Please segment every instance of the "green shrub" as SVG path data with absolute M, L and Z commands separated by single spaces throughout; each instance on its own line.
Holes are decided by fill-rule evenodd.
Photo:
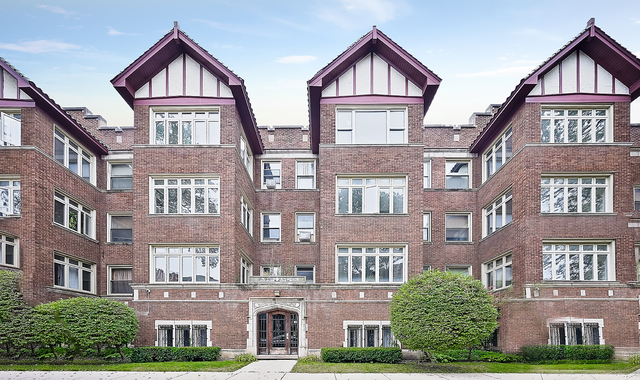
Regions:
M 336 348 L 321 348 L 321 357 L 324 362 L 343 363 L 347 362 L 356 363 L 397 363 L 401 361 L 402 357 L 402 352 L 400 348 L 396 347 L 369 347 L 365 348 L 357 347 L 340 347 Z
M 258 360 L 255 356 L 249 353 L 242 353 L 244 354 L 239 354 L 234 357 L 234 361 L 239 362 L 245 363 L 249 363 L 254 362 Z
M 449 355 L 443 353 L 435 352 L 437 353 L 433 353 L 433 358 L 435 362 L 440 363 L 448 363 L 458 361 L 458 359 Z M 431 360 L 425 355 L 424 355 L 423 360 Z
M 558 345 L 542 345 L 538 346 L 524 346 L 521 351 L 523 360 L 527 362 L 553 362 L 561 360 L 589 361 L 594 361 L 609 362 L 613 360 L 614 352 L 614 347 L 610 345 L 578 345 L 574 346 Z
M 636 365 L 640 364 L 640 354 L 633 354 L 629 356 L 628 361 L 631 364 Z
M 221 348 L 219 347 L 139 347 L 131 349 L 130 354 L 131 361 L 135 363 L 154 362 L 180 361 L 184 362 L 191 361 L 214 361 L 219 360 Z
M 522 360 L 520 356 L 512 354 L 504 354 L 497 352 L 491 352 L 487 351 L 480 354 L 479 359 L 486 362 L 492 362 L 509 363 L 518 362 Z

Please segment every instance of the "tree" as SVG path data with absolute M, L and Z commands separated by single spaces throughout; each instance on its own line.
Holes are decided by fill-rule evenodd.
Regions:
M 491 335 L 498 325 L 497 320 L 498 312 L 493 298 L 479 281 L 469 276 L 433 270 L 410 279 L 407 283 L 403 284 L 394 296 L 390 305 L 391 328 L 395 336 L 405 347 L 415 350 L 422 350 L 433 362 L 433 352 L 448 349 L 461 349 L 480 344 L 484 340 Z
M 19 284 L 21 277 L 21 272 L 0 270 L 0 345 L 2 345 L 8 357 L 13 353 L 19 356 L 19 349 L 26 348 L 35 349 L 34 341 L 34 337 L 31 329 L 32 325 L 33 311 L 26 303 L 19 289 Z

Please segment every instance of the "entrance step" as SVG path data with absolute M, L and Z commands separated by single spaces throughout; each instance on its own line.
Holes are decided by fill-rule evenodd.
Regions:
M 296 360 L 298 359 L 298 355 L 257 355 L 256 357 L 260 360 Z

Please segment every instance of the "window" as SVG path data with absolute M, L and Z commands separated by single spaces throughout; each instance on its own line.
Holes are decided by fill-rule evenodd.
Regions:
M 241 223 L 250 236 L 252 236 L 252 226 L 253 210 L 247 202 L 245 198 L 241 195 Z
M 423 265 L 423 273 L 427 273 L 426 272 L 431 270 L 432 268 L 432 266 L 430 265 Z
M 603 319 L 586 319 L 564 318 L 560 320 L 549 321 L 549 344 L 554 345 L 597 345 L 604 344 L 604 339 L 601 338 L 602 336 Z
M 109 184 L 109 189 L 113 190 L 126 189 L 133 189 L 133 180 L 132 163 L 119 163 L 111 162 L 109 165 L 109 174 L 110 176 L 108 184 Z
M 19 265 L 19 239 L 0 234 L 0 265 L 5 265 L 9 266 L 18 267 Z
M 608 198 L 611 196 L 609 190 L 612 177 L 554 177 L 552 178 L 541 178 L 541 213 L 591 213 L 610 212 L 612 201 Z
M 94 238 L 95 224 L 95 219 L 94 217 L 95 211 L 80 203 L 63 195 L 62 193 L 55 192 L 54 201 L 54 223 L 55 223 L 70 229 L 78 233 Z
M 247 170 L 251 179 L 253 179 L 253 157 L 251 153 L 250 149 L 244 136 L 241 136 L 240 145 L 240 153 L 242 162 Z
M 446 189 L 466 189 L 471 187 L 470 178 L 470 165 L 471 165 L 469 161 L 453 161 L 447 160 L 445 165 L 446 167 Z
M 510 190 L 501 196 L 496 200 L 483 209 L 484 217 L 484 223 L 483 236 L 487 236 L 500 229 L 506 225 L 512 222 L 512 191 Z
M 116 215 L 108 214 L 108 224 L 109 228 L 108 235 L 108 242 L 131 242 L 133 241 L 132 237 L 133 225 L 132 215 Z
M 485 178 L 487 178 L 495 172 L 512 157 L 513 142 L 512 133 L 512 128 L 508 128 L 505 133 L 500 136 L 484 154 L 485 170 Z
M 152 247 L 152 261 L 154 268 L 154 277 L 151 282 L 158 283 L 220 283 L 220 263 L 219 247 L 180 247 L 170 246 L 168 247 Z
M 296 161 L 296 189 L 315 189 L 315 161 Z
M 403 177 L 399 178 L 337 178 L 337 212 L 341 214 L 380 213 L 403 213 L 405 208 L 406 178 Z
M 343 321 L 343 328 L 345 332 L 345 347 L 392 347 L 398 345 L 393 334 L 392 334 L 389 321 Z
M 471 242 L 471 214 L 446 214 L 445 219 L 445 225 L 446 229 L 445 233 L 446 237 L 445 241 L 456 242 Z
M 282 276 L 282 270 L 280 265 L 264 265 L 266 266 L 261 266 L 261 276 Z
M 268 213 L 262 214 L 262 242 L 280 242 L 281 220 L 281 215 L 278 213 Z
M 94 285 L 95 265 L 90 263 L 73 258 L 64 256 L 60 254 L 54 254 L 54 285 L 59 287 L 93 293 L 95 293 Z
M 160 214 L 219 214 L 220 196 L 220 178 L 169 178 L 163 179 L 155 178 L 151 178 L 151 187 L 153 194 L 153 203 L 151 206 L 151 213 Z
M 431 160 L 430 160 L 423 162 L 423 188 L 431 188 Z
M 640 187 L 634 187 L 634 210 L 639 211 L 640 211 Z
M 315 242 L 315 213 L 296 213 L 296 242 Z
M 549 109 L 543 108 L 541 115 L 541 142 L 546 143 L 591 143 L 608 142 L 612 141 L 612 128 L 610 120 L 611 109 L 608 107 L 593 107 L 589 108 L 555 108 Z
M 461 265 L 459 266 L 455 265 L 451 265 L 453 266 L 447 266 L 445 267 L 445 271 L 450 272 L 456 274 L 458 274 L 470 276 L 472 275 L 471 266 Z
M 186 144 L 207 145 L 220 144 L 220 117 L 218 111 L 208 112 L 203 111 L 201 112 L 154 112 L 154 125 L 155 131 L 152 131 L 152 136 L 155 136 L 154 144 L 158 145 L 171 144 Z
M 296 274 L 296 276 L 301 276 L 306 278 L 306 282 L 309 283 L 314 283 L 314 267 L 312 266 L 296 266 L 295 268 Z
M 423 216 L 423 241 L 427 242 L 431 241 L 430 229 L 431 219 L 431 214 L 429 213 L 424 213 Z
M 20 177 L 14 178 L 0 178 L 0 216 L 17 215 L 21 214 L 21 186 Z
M 262 189 L 268 188 L 269 189 L 281 189 L 281 161 L 273 162 L 262 161 Z
M 499 290 L 511 286 L 512 280 L 512 255 L 509 254 L 486 263 L 483 265 L 485 278 L 485 286 L 491 290 Z
M 336 144 L 392 144 L 407 143 L 406 124 L 406 109 L 372 110 L 341 110 L 337 110 L 336 131 Z
M 21 146 L 21 114 L 17 111 L 11 111 L 9 112 L 0 112 L 0 145 L 5 146 Z
M 588 243 L 584 244 L 572 243 L 559 243 L 557 244 L 543 244 L 542 248 L 543 252 L 543 280 L 576 281 L 611 281 L 615 280 L 612 247 L 613 243 Z
M 210 338 L 210 333 L 212 326 L 212 321 L 155 321 L 155 325 L 158 335 L 156 345 L 163 347 L 206 347 L 211 345 Z
M 376 283 L 387 283 L 391 282 L 400 283 L 405 281 L 405 271 L 406 249 L 403 247 L 337 247 L 337 263 L 336 268 L 337 274 L 337 282 L 342 283 L 361 283 L 365 282 Z
M 240 277 L 240 283 L 248 283 L 249 277 L 252 276 L 252 264 L 249 260 L 244 257 L 241 257 L 240 268 L 241 268 Z
M 133 294 L 133 290 L 130 285 L 132 281 L 132 277 L 133 273 L 132 267 L 128 267 L 108 266 L 109 280 L 109 294 L 115 295 L 116 294 Z
M 90 152 L 56 128 L 54 137 L 54 159 L 72 171 L 93 184 L 95 184 L 95 158 Z

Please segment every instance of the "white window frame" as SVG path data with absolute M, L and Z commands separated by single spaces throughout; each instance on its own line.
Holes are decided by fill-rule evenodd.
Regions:
M 77 175 L 95 185 L 96 183 L 96 158 L 94 154 L 88 150 L 81 144 L 71 137 L 59 127 L 55 126 L 54 129 L 54 160 L 67 168 Z M 69 151 L 72 150 L 77 156 L 76 170 L 74 171 L 70 166 L 70 162 Z M 56 144 L 57 142 L 61 143 L 64 149 L 62 157 L 56 157 Z M 87 161 L 89 164 L 89 177 L 88 179 L 84 176 L 83 169 L 83 161 Z
M 613 175 L 608 174 L 590 173 L 565 173 L 561 174 L 543 174 L 541 179 L 540 212 L 544 214 L 561 213 L 571 214 L 578 213 L 608 213 L 612 212 L 613 202 Z M 576 211 L 569 211 L 569 189 L 576 189 Z M 604 194 L 602 197 L 605 203 L 605 208 L 599 211 L 597 209 L 598 189 L 604 189 Z M 591 201 L 589 203 L 590 207 L 590 211 L 581 211 L 584 209 L 583 198 L 586 194 L 585 189 L 589 189 Z M 561 198 L 563 211 L 557 211 L 555 206 L 556 200 Z M 548 199 L 548 211 L 543 202 L 544 197 Z
M 55 250 L 53 261 L 54 264 L 53 268 L 54 288 L 62 288 L 84 293 L 95 294 L 96 292 L 96 264 L 85 260 L 70 256 Z M 71 269 L 77 271 L 78 288 L 72 288 L 70 284 L 70 273 Z M 90 290 L 83 290 L 83 276 L 85 272 L 88 272 L 90 276 Z M 62 281 L 64 284 L 58 284 L 59 278 L 56 278 L 56 268 L 59 268 L 62 267 L 64 271 Z
M 307 283 L 315 283 L 316 275 L 316 270 L 315 265 L 295 265 L 295 275 L 298 276 L 303 276 L 298 273 L 299 268 L 300 269 L 311 269 L 311 273 L 312 277 L 310 282 L 308 278 L 307 279 Z
M 114 242 L 112 238 L 112 218 L 115 217 L 130 217 L 132 220 L 132 224 L 133 222 L 132 212 L 108 212 L 107 215 L 107 242 Z M 120 241 L 117 243 L 131 243 L 133 242 L 133 238 L 129 241 Z M 133 235 L 133 227 L 131 228 L 132 232 L 132 237 Z
M 316 160 L 296 160 L 295 164 L 296 164 L 295 170 L 296 172 L 296 189 L 316 189 Z M 299 164 L 308 164 L 310 163 L 312 167 L 312 174 L 306 173 L 301 173 L 300 169 Z M 304 178 L 308 179 L 310 178 L 312 182 L 312 187 L 304 187 L 300 186 L 300 179 L 304 179 Z
M 559 143 L 574 144 L 589 144 L 608 143 L 613 141 L 613 105 L 609 104 L 603 104 L 551 105 L 542 105 L 541 116 L 541 142 L 553 144 Z M 569 137 L 569 120 L 576 120 L 576 141 L 568 141 Z M 604 121 L 605 125 L 601 141 L 595 141 L 598 137 L 596 126 L 599 121 Z M 590 131 L 588 140 L 584 138 L 583 121 L 590 120 Z M 546 124 L 548 127 L 549 135 L 547 139 L 543 133 Z M 585 115 L 584 112 L 590 112 L 592 115 Z M 604 112 L 604 116 L 595 114 Z M 562 124 L 562 128 L 557 128 L 558 124 Z M 577 115 L 568 115 L 571 112 Z M 562 111 L 562 115 L 558 114 Z
M 88 237 L 95 240 L 96 228 L 96 210 L 81 202 L 76 199 L 68 197 L 67 195 L 57 190 L 54 193 L 54 214 L 53 223 L 77 233 Z M 64 219 L 62 223 L 56 220 L 55 210 L 56 201 L 64 206 Z M 76 213 L 78 218 L 75 229 L 70 224 L 69 216 L 72 211 Z
M 262 212 L 260 220 L 261 225 L 260 242 L 272 242 L 274 243 L 281 242 L 282 236 L 282 216 L 280 212 Z M 278 239 L 272 238 L 265 238 L 264 233 L 265 229 L 264 216 L 275 216 L 277 215 L 279 220 L 277 227 L 269 225 L 268 229 L 273 230 L 278 229 Z
M 335 140 L 336 144 L 345 145 L 350 145 L 361 144 L 365 145 L 394 144 L 406 144 L 408 140 L 408 107 L 399 106 L 379 107 L 381 106 L 367 107 L 360 106 L 356 108 L 352 107 L 345 107 L 341 106 L 336 108 L 335 131 Z M 386 140 L 383 142 L 372 142 L 362 143 L 356 142 L 356 114 L 360 112 L 386 112 Z M 391 125 L 391 112 L 398 112 L 403 111 L 404 124 L 401 128 Z M 340 131 L 351 131 L 350 142 L 339 142 L 339 137 Z M 402 131 L 403 135 L 402 142 L 390 142 L 392 137 L 392 132 Z M 340 125 L 340 119 L 343 112 L 346 118 L 346 113 L 350 113 L 350 126 Z
M 356 347 L 390 347 L 399 346 L 400 344 L 391 331 L 390 321 L 363 321 L 345 320 L 343 323 L 343 328 L 345 336 L 345 339 L 343 343 L 343 347 L 350 347 L 350 335 L 351 331 L 357 331 L 357 344 L 351 346 Z M 375 341 L 373 346 L 368 346 L 366 334 L 367 330 L 372 330 L 375 329 L 374 339 Z M 388 330 L 390 334 L 390 340 L 385 344 L 383 330 Z
M 482 264 L 483 272 L 482 281 L 487 289 L 494 291 L 505 289 L 511 286 L 513 281 L 512 262 L 512 253 L 508 252 L 486 262 Z M 498 272 L 502 278 L 501 283 L 498 283 Z
M 242 194 L 240 200 L 241 207 L 240 208 L 241 213 L 240 216 L 240 223 L 249 234 L 251 236 L 253 236 L 253 209 L 246 199 Z
M 445 189 L 467 189 L 472 188 L 472 160 L 450 159 L 445 159 Z M 467 187 L 449 187 L 448 180 L 447 182 L 448 177 L 457 178 L 467 178 Z M 466 164 L 469 171 L 465 174 L 460 174 L 456 172 L 449 172 L 449 168 L 450 164 L 454 164 L 453 168 L 458 164 Z
M 220 247 L 217 245 L 150 245 L 150 283 L 159 284 L 217 284 L 221 283 L 221 260 Z M 205 257 L 204 275 L 204 281 L 196 281 L 199 274 L 196 266 L 198 257 Z M 178 268 L 178 276 L 176 281 L 171 280 L 171 259 L 177 259 Z M 185 280 L 182 278 L 186 276 L 190 273 L 185 271 L 185 258 L 191 257 L 191 280 Z M 159 266 L 164 266 L 164 279 L 162 279 L 156 271 Z M 217 258 L 216 265 L 211 274 L 211 262 L 210 258 Z M 164 265 L 160 265 L 158 258 L 164 258 Z
M 557 281 L 590 283 L 588 282 L 605 282 L 616 281 L 615 260 L 615 240 L 596 240 L 582 239 L 580 240 L 545 240 L 542 244 L 542 263 L 543 281 L 553 282 Z M 600 259 L 601 255 L 605 257 L 606 270 L 604 272 L 606 278 L 601 279 L 599 275 Z M 578 278 L 572 278 L 572 269 L 576 271 Z M 585 268 L 591 265 L 591 272 L 589 275 Z M 571 256 L 577 256 L 577 267 L 575 261 Z M 586 258 L 589 257 L 590 264 L 586 263 Z M 564 246 L 564 250 L 558 248 Z M 564 267 L 564 271 L 560 270 Z
M 336 181 L 336 193 L 335 210 L 336 214 L 343 215 L 378 214 L 384 215 L 389 214 L 403 214 L 407 213 L 408 184 L 407 176 L 380 176 L 376 177 L 368 176 L 337 176 Z M 389 198 L 389 208 L 388 212 L 380 212 L 380 200 L 381 190 L 386 190 Z M 361 212 L 354 212 L 353 198 L 355 189 L 361 189 Z M 402 190 L 402 210 L 399 212 L 395 212 L 394 192 L 397 188 Z M 347 189 L 347 207 L 346 212 L 341 212 L 340 205 L 341 189 Z M 372 195 L 376 198 L 368 204 L 367 198 Z M 373 205 L 374 211 L 367 211 L 367 205 Z
M 261 189 L 282 189 L 282 161 L 276 160 L 261 160 Z M 270 165 L 270 170 L 272 170 L 271 181 L 269 181 L 265 176 L 266 169 L 264 165 Z M 278 171 L 278 175 L 277 176 L 273 174 L 274 169 Z M 275 167 L 271 167 L 272 164 Z
M 107 172 L 108 170 L 107 190 L 129 190 L 133 189 L 133 170 L 132 161 L 117 161 L 109 161 L 108 163 Z M 132 183 L 132 187 L 113 188 L 111 180 L 115 178 L 131 178 Z M 125 175 L 118 175 L 114 174 L 113 165 L 131 165 L 131 176 Z
M 0 113 L 0 146 L 21 146 L 21 121 L 22 121 L 20 109 L 3 109 Z M 17 123 L 17 134 L 15 128 Z
M 195 176 L 158 175 L 149 177 L 149 213 L 159 215 L 220 215 L 220 209 L 221 197 L 220 193 L 221 181 L 219 177 L 215 175 Z M 200 213 L 196 213 L 196 190 L 203 189 L 204 212 Z M 176 190 L 176 213 L 169 212 L 169 190 Z M 190 189 L 189 193 L 191 198 L 189 208 L 190 212 L 185 212 L 182 205 L 183 193 L 185 189 Z M 156 196 L 157 190 L 162 190 L 163 198 L 162 212 L 158 212 L 159 208 L 156 204 Z M 218 190 L 213 192 L 213 197 L 217 210 L 211 211 L 209 206 L 210 200 L 209 196 L 210 190 Z M 195 182 L 204 182 L 197 184 Z
M 432 163 L 431 159 L 425 159 L 423 163 L 423 188 L 427 189 L 432 187 Z
M 490 177 L 509 161 L 513 154 L 513 129 L 510 124 L 500 136 L 493 141 L 488 149 L 483 153 L 483 181 Z M 511 151 L 508 149 L 510 144 Z
M 0 266 L 6 266 L 18 268 L 20 267 L 20 245 L 19 241 L 20 239 L 12 235 L 9 235 L 4 233 L 0 233 Z M 7 256 L 8 248 L 6 247 L 12 247 L 13 261 L 10 265 L 7 262 Z
M 21 181 L 20 176 L 0 176 L 0 217 L 12 216 L 21 214 Z
M 250 278 L 253 274 L 253 262 L 247 258 L 243 255 L 241 255 L 240 264 L 240 274 L 239 283 L 248 283 L 249 281 L 249 276 Z
M 464 243 L 473 242 L 472 231 L 472 213 L 468 212 L 445 212 L 445 242 L 454 243 Z M 449 229 L 447 226 L 447 216 L 466 216 L 468 223 L 468 240 L 447 240 L 447 230 Z
M 159 335 L 159 329 L 162 327 L 171 327 L 172 331 L 172 341 L 175 342 L 177 341 L 175 332 L 176 330 L 176 326 L 189 326 L 190 334 L 190 342 L 189 346 L 192 347 L 194 346 L 190 343 L 193 341 L 193 331 L 194 327 L 205 326 L 207 331 L 206 338 L 207 348 L 212 346 L 211 336 L 212 326 L 212 321 L 203 321 L 191 320 L 187 321 L 175 320 L 155 320 L 154 324 L 156 332 L 156 339 L 158 339 Z M 155 340 L 155 346 L 159 346 L 160 342 L 157 340 Z M 175 343 L 170 347 L 176 347 Z
M 179 108 L 167 108 L 162 107 L 150 109 L 150 145 L 220 145 L 221 130 L 220 109 L 217 107 L 211 107 L 195 108 L 191 107 Z M 195 141 L 196 137 L 196 122 L 205 121 L 204 131 L 206 143 L 199 143 Z M 169 125 L 170 115 L 172 120 L 177 122 L 177 141 L 169 143 L 170 134 Z M 187 124 L 188 122 L 191 129 L 190 136 L 190 141 L 185 140 L 184 128 Z M 162 138 L 156 133 L 160 131 L 162 127 L 163 134 Z
M 399 284 L 404 283 L 407 279 L 408 264 L 407 260 L 408 256 L 408 248 L 406 245 L 358 244 L 338 244 L 335 249 L 335 283 L 346 284 L 372 284 L 376 283 L 383 284 Z M 366 265 L 367 257 L 373 257 L 375 268 L 374 281 L 367 281 L 366 276 Z M 381 258 L 388 257 L 388 277 L 387 281 L 381 280 L 380 275 L 380 269 L 383 264 Z M 402 272 L 402 278 L 397 278 L 394 274 L 394 260 L 399 257 L 401 258 Z M 353 257 L 360 257 L 360 280 L 354 280 L 354 263 Z M 341 273 L 340 263 L 346 258 L 347 267 L 341 280 Z M 343 278 L 346 272 L 346 280 Z
M 253 179 L 253 157 L 251 149 L 248 143 L 246 138 L 243 133 L 240 139 L 240 149 L 239 153 L 240 155 L 241 161 L 245 167 L 248 173 L 250 178 Z
M 268 277 L 269 276 L 276 276 L 274 277 L 282 276 L 282 269 L 281 265 L 277 264 L 271 264 L 267 265 L 261 265 L 260 268 L 260 275 Z
M 633 193 L 634 207 L 634 211 L 640 211 L 640 185 L 635 185 L 633 188 Z
M 493 200 L 486 206 L 483 209 L 483 237 L 488 236 L 498 231 L 513 222 L 513 193 L 511 188 Z M 509 203 L 511 206 L 511 215 L 507 211 Z M 498 226 L 498 221 L 500 221 L 500 226 Z
M 296 242 L 312 243 L 316 241 L 315 235 L 316 216 L 314 212 L 296 212 L 295 215 Z M 312 228 L 304 228 L 299 227 L 299 223 L 298 216 L 308 216 L 310 215 L 313 219 L 313 224 Z M 302 232 L 306 232 L 310 233 L 310 241 L 300 241 L 300 235 Z
M 115 268 L 115 270 L 130 269 L 131 271 L 132 276 L 133 274 L 133 267 L 130 265 L 108 265 L 107 268 L 107 294 L 110 295 L 133 295 L 133 290 L 129 293 L 121 293 L 113 292 L 112 289 L 112 282 L 115 281 L 112 277 L 112 272 Z M 130 284 L 133 282 L 132 280 L 128 283 Z
M 423 214 L 423 222 L 422 226 L 423 236 L 423 242 L 431 242 L 431 231 L 432 233 L 431 224 L 431 212 L 426 212 L 424 213 Z
M 571 325 L 575 326 L 580 325 L 582 332 L 582 337 L 583 341 L 582 344 L 586 344 L 584 342 L 585 335 L 584 330 L 585 325 L 598 325 L 599 337 L 599 345 L 603 345 L 606 344 L 603 335 L 604 319 L 592 319 L 578 318 L 567 317 L 563 318 L 555 318 L 547 320 L 547 327 L 549 331 L 548 345 L 559 345 L 560 341 L 559 337 L 554 339 L 552 330 L 555 325 L 563 325 L 565 333 L 565 345 L 575 345 L 570 340 L 567 333 Z
M 456 273 L 461 273 L 463 269 L 466 270 L 468 276 L 472 276 L 472 266 L 470 265 L 458 265 L 452 264 L 454 265 L 446 265 L 445 267 L 445 271 Z

